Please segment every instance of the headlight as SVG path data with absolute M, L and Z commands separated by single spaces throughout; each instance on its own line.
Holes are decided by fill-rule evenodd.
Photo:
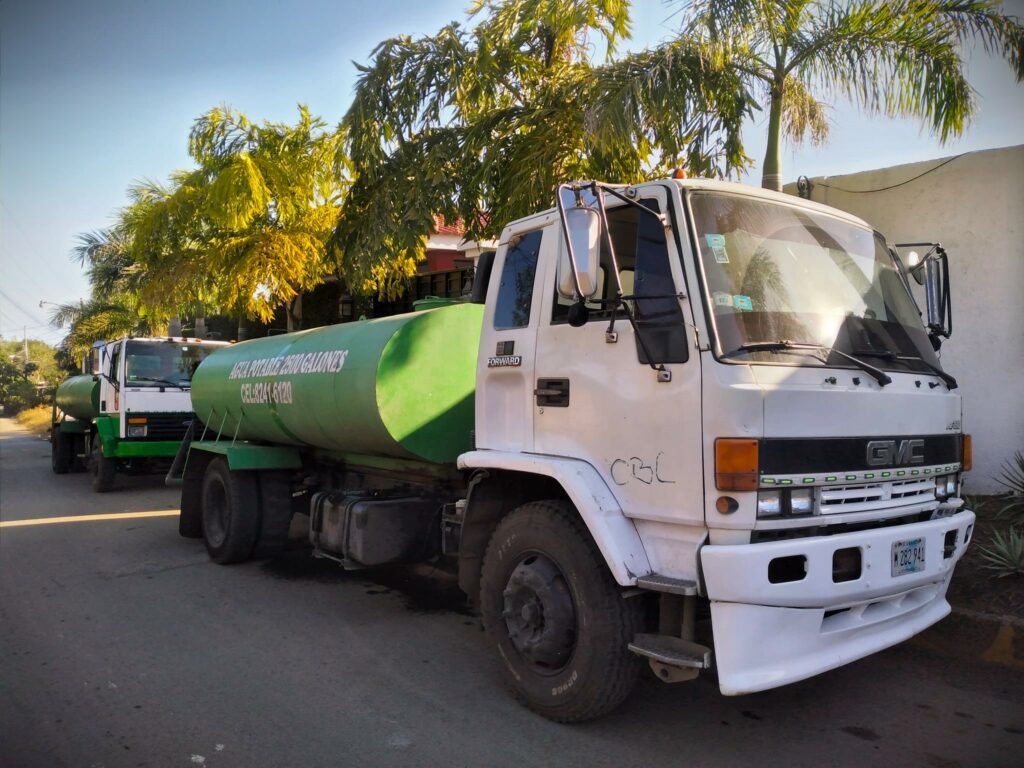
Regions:
M 143 425 L 129 425 L 127 428 L 127 436 L 136 438 L 141 437 L 145 437 L 147 434 L 147 426 Z
M 942 500 L 956 496 L 958 491 L 957 476 L 954 474 L 934 478 L 935 480 L 935 494 L 937 499 Z
M 757 515 L 759 518 L 764 517 L 775 517 L 780 515 L 782 511 L 781 498 L 781 491 L 761 491 L 758 495 L 758 508 Z
M 814 493 L 813 488 L 796 488 L 789 491 L 790 497 L 790 510 L 792 515 L 809 515 L 814 513 Z
M 793 517 L 813 515 L 815 511 L 814 504 L 814 488 L 809 487 L 775 490 L 763 490 L 758 492 L 757 518 Z

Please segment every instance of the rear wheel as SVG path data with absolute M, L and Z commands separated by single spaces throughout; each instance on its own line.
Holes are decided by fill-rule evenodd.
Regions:
M 92 475 L 92 487 L 95 492 L 107 492 L 113 489 L 116 476 L 116 460 L 104 456 L 100 439 L 98 435 L 93 437 L 90 455 L 89 468 Z
M 56 474 L 65 474 L 71 470 L 75 459 L 73 438 L 62 432 L 58 426 L 53 426 L 51 432 L 51 463 L 52 471 Z
M 286 548 L 292 517 L 292 497 L 291 476 L 289 472 L 268 470 L 259 473 L 259 506 L 260 528 L 252 557 L 261 558 L 274 557 Z
M 625 600 L 589 534 L 569 504 L 562 501 L 540 501 L 521 505 L 500 522 L 491 540 L 483 564 L 480 601 L 483 623 L 496 646 L 512 690 L 530 709 L 559 722 L 577 722 L 596 718 L 614 709 L 630 692 L 643 665 L 626 647 L 642 625 L 642 606 L 638 600 Z
M 209 463 L 203 480 L 202 501 L 203 538 L 209 555 L 216 563 L 226 564 L 244 561 L 251 556 L 259 531 L 259 500 L 256 473 L 231 471 L 223 458 L 218 457 Z

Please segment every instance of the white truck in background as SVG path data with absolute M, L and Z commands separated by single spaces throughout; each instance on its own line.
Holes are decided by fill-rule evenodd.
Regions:
M 166 469 L 178 449 L 192 419 L 189 391 L 192 373 L 206 355 L 227 342 L 181 337 L 126 337 L 115 340 L 95 342 L 83 364 L 83 374 L 71 377 L 60 384 L 54 394 L 50 435 L 52 468 L 57 475 L 77 469 L 89 469 L 94 490 L 102 493 L 113 489 L 118 473 L 141 473 Z

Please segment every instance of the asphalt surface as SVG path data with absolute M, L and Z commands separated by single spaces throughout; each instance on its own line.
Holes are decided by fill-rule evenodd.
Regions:
M 0 528 L 0 767 L 229 766 L 588 766 L 930 766 L 934 768 L 1018 766 L 1024 764 L 1024 674 L 982 664 L 957 662 L 905 645 L 800 684 L 748 697 L 724 698 L 710 679 L 670 686 L 646 678 L 618 712 L 596 722 L 574 726 L 555 725 L 523 709 L 506 693 L 477 619 L 467 613 L 449 576 L 414 568 L 351 573 L 310 557 L 299 541 L 277 561 L 224 567 L 210 563 L 200 542 L 178 538 L 175 517 L 149 517 Z M 177 494 L 156 478 L 131 478 L 110 494 L 92 494 L 87 475 L 51 475 L 48 444 L 0 419 L 0 517 L 3 521 L 177 508 Z

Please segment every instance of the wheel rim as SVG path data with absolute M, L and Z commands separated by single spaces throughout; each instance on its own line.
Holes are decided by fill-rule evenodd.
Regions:
M 523 558 L 511 573 L 504 591 L 503 617 L 510 642 L 522 659 L 543 674 L 555 674 L 566 666 L 575 648 L 576 638 L 576 613 L 571 594 L 565 579 L 557 565 L 545 556 L 538 554 L 530 554 Z
M 208 543 L 215 548 L 221 546 L 225 540 L 227 527 L 227 497 L 225 489 L 222 483 L 216 482 L 209 485 L 203 501 L 204 525 L 204 534 Z

